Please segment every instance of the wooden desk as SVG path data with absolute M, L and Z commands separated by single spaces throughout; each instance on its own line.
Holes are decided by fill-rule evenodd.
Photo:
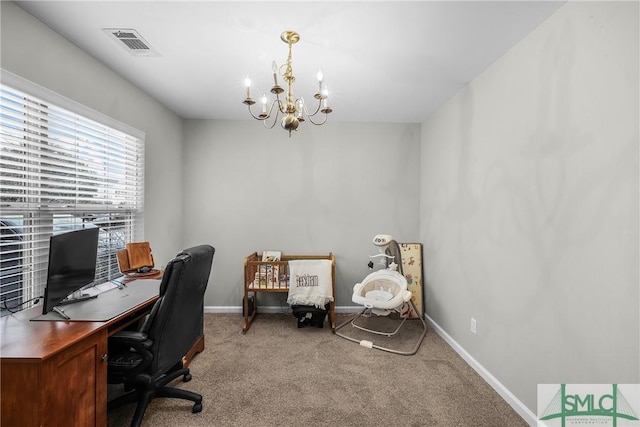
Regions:
M 107 426 L 107 340 L 109 336 L 144 317 L 158 298 L 157 294 L 107 322 L 29 321 L 42 312 L 39 306 L 0 319 L 0 375 L 1 411 L 0 423 L 3 427 L 54 426 Z M 136 286 L 134 281 L 127 286 Z

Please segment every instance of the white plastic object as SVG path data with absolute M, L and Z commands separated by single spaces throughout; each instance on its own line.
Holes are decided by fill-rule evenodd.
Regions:
M 382 234 L 378 234 L 380 235 L 376 235 L 373 239 L 373 244 L 377 246 L 385 246 L 389 244 L 393 239 L 393 235 Z
M 370 308 L 387 309 L 394 309 L 400 306 L 411 298 L 411 292 L 407 290 L 407 282 L 405 277 L 396 271 L 386 269 L 382 269 L 369 274 L 361 283 L 356 283 L 352 296 L 352 301 L 357 304 Z M 377 298 L 382 293 L 371 293 L 372 298 L 367 297 L 371 291 L 382 291 L 393 297 L 386 300 Z

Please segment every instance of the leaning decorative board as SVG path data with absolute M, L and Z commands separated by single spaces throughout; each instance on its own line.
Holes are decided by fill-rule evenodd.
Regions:
M 402 311 L 402 315 L 410 317 L 422 317 L 424 313 L 423 290 L 422 253 L 422 245 L 419 243 L 398 243 L 401 252 L 402 266 L 402 270 L 408 285 L 408 289 L 412 294 L 412 299 L 416 307 L 421 313 L 416 313 L 411 309 L 409 304 L 404 305 Z

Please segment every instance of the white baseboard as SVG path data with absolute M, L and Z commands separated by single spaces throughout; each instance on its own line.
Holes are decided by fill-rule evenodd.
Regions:
M 204 313 L 242 313 L 242 306 L 204 306 Z M 259 312 L 264 313 L 280 313 L 287 312 L 288 307 L 272 306 L 259 306 Z M 355 313 L 361 310 L 363 308 L 359 306 L 337 306 L 335 309 L 336 313 L 347 313 L 345 314 Z
M 237 307 L 223 306 L 205 306 L 204 308 L 204 312 L 207 313 L 230 314 L 233 313 L 242 313 L 242 308 L 241 306 Z
M 537 416 L 531 411 L 518 399 L 501 383 L 486 369 L 477 361 L 449 335 L 431 318 L 425 314 L 425 319 L 438 335 L 458 353 L 467 363 L 527 422 L 531 426 L 537 426 Z
M 242 314 L 243 310 L 243 306 L 204 306 L 204 313 L 216 313 L 231 314 L 235 313 L 238 314 Z M 259 313 L 283 313 L 288 308 L 277 306 L 259 306 Z

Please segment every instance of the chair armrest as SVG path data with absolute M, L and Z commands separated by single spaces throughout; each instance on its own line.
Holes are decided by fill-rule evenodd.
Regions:
M 121 331 L 108 338 L 108 383 L 118 383 L 125 382 L 142 372 L 147 368 L 153 359 L 153 354 L 149 351 L 153 343 L 146 333 L 135 331 Z
M 142 332 L 134 331 L 121 331 L 108 338 L 111 344 L 122 345 L 128 345 L 136 347 L 140 346 L 146 349 L 151 347 L 153 341 L 149 339 L 147 334 Z

